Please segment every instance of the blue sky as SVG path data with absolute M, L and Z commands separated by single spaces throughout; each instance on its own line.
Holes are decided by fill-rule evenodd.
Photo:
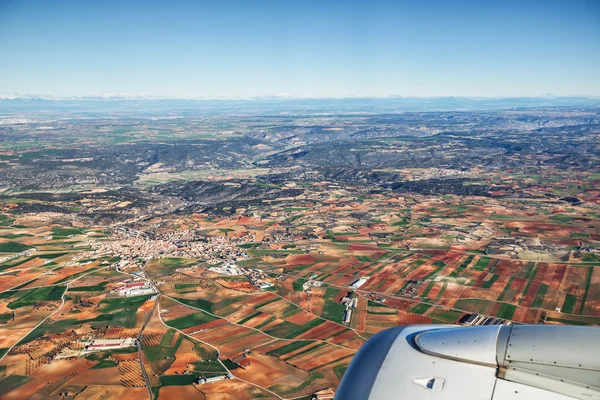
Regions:
M 477 96 L 600 95 L 600 0 L 531 1 L 491 0 L 467 1 L 313 1 L 309 0 L 235 1 L 59 1 L 0 0 L 0 93 L 36 94 L 54 96 L 91 96 L 109 94 L 142 94 L 159 97 L 220 98 L 248 98 L 258 96 L 323 97 L 448 96 Z

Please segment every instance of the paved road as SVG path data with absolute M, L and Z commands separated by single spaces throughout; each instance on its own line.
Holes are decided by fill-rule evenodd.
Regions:
M 141 344 L 141 339 L 143 332 L 150 321 L 154 313 L 157 310 L 160 293 L 156 298 L 154 306 L 144 323 L 137 337 L 137 345 L 141 369 L 144 377 L 149 394 L 149 398 L 152 400 L 152 390 L 151 386 L 143 361 L 143 356 Z

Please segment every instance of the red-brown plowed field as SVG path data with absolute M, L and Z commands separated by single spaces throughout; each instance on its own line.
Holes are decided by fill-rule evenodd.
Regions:
M 45 264 L 46 259 L 40 258 L 41 257 L 37 257 L 35 258 L 30 260 L 12 267 L 6 269 L 5 271 L 8 271 L 16 269 L 20 269 L 33 268 L 41 266 Z
M 267 353 L 274 350 L 287 345 L 291 342 L 283 340 L 274 340 L 274 341 L 258 346 L 253 349 L 253 351 L 261 353 Z
M 427 295 L 428 298 L 437 298 L 444 284 L 441 282 L 435 282 L 428 294 Z M 423 290 L 428 286 L 424 285 L 422 286 Z
M 334 361 L 338 359 L 352 356 L 356 353 L 354 351 L 334 346 L 326 345 L 314 351 L 300 355 L 291 359 L 288 359 L 287 362 L 291 363 L 305 370 L 310 370 L 322 368 Z
M 308 254 L 301 254 L 297 255 L 289 255 L 286 259 L 286 264 L 291 267 L 293 267 L 303 265 L 312 264 L 316 262 L 316 261 L 312 255 Z
M 128 388 L 118 385 L 105 385 L 103 386 L 88 386 L 84 391 L 77 395 L 77 399 L 92 400 L 118 399 L 119 400 L 148 400 L 148 392 L 146 388 Z
M 286 321 L 294 323 L 298 325 L 303 325 L 311 321 L 315 318 L 315 316 L 305 311 L 301 311 L 291 316 L 286 318 Z
M 397 325 L 425 324 L 429 324 L 432 322 L 431 318 L 422 315 L 414 314 L 403 311 L 398 311 L 397 318 Z
M 397 298 L 388 298 L 384 304 L 388 306 L 400 310 L 407 310 L 413 307 L 413 306 L 418 303 L 414 301 L 405 300 Z
M 540 311 L 536 309 L 531 309 L 523 307 L 517 307 L 517 308 L 512 319 L 516 321 L 524 323 L 533 324 L 539 323 L 539 317 Z
M 316 347 L 318 347 L 323 343 L 315 341 L 311 341 L 313 342 L 310 342 L 306 345 L 295 350 L 279 356 L 279 358 L 283 360 L 287 360 L 292 358 L 298 354 L 301 353 L 305 352 L 309 352 Z
M 104 368 L 98 369 L 89 369 L 86 371 L 81 373 L 77 376 L 68 382 L 75 385 L 81 385 L 85 386 L 90 385 L 120 385 L 120 378 L 118 369 L 115 365 L 115 367 Z
M 523 278 L 514 278 L 509 288 L 502 299 L 502 301 L 515 303 L 520 299 L 522 291 L 523 291 L 525 286 L 526 286 L 527 280 Z
M 38 277 L 39 273 L 31 270 L 23 270 L 25 271 L 20 271 L 17 275 L 13 276 L 14 275 L 2 275 L 2 279 L 0 279 L 0 291 L 5 291 L 11 288 L 29 281 L 37 277 Z
M 332 284 L 334 285 L 343 286 L 347 286 L 353 282 L 356 279 L 351 276 L 341 275 L 334 275 L 326 279 L 327 282 Z
M 253 295 L 253 296 L 245 301 L 245 304 L 251 307 L 254 307 L 271 300 L 275 298 L 276 297 L 274 294 L 266 292 L 267 293 L 262 293 Z
M 230 323 L 225 320 L 221 319 L 217 319 L 210 322 L 201 324 L 184 329 L 181 331 L 187 334 L 188 334 L 202 330 L 206 330 L 213 329 L 224 326 L 229 325 L 229 324 Z
M 245 361 L 250 364 L 244 369 L 238 369 L 234 370 L 235 375 L 243 379 L 263 387 L 270 387 L 276 384 L 293 387 L 297 387 L 309 377 L 309 373 L 293 366 L 275 357 L 254 353 L 247 355 Z
M 377 290 L 378 292 L 382 292 L 392 294 L 396 294 L 403 287 L 407 280 L 403 279 L 399 279 L 391 278 L 384 283 L 382 287 Z
M 225 280 L 221 279 L 214 280 L 224 287 L 233 290 L 235 290 L 247 293 L 251 293 L 257 291 L 256 287 L 255 287 L 249 282 L 238 282 Z
M 197 390 L 202 388 L 198 386 L 198 389 L 191 385 L 184 386 L 164 386 L 160 388 L 158 399 L 161 400 L 186 399 L 192 399 L 196 398 L 201 399 L 205 398 L 199 390 Z M 222 399 L 227 399 L 227 397 L 219 397 Z
M 357 303 L 357 307 L 355 308 L 352 323 L 353 321 L 353 327 L 359 331 L 364 331 L 366 328 L 366 324 L 367 308 L 368 302 L 366 298 L 362 297 L 358 297 Z
M 190 340 L 184 339 L 177 350 L 175 356 L 175 361 L 172 363 L 167 371 L 165 371 L 165 375 L 181 374 L 185 372 L 187 364 L 195 362 L 200 361 L 200 357 L 196 353 L 194 350 L 194 344 Z
M 432 265 L 425 264 L 419 267 L 418 267 L 414 270 L 408 274 L 406 278 L 410 280 L 421 280 L 432 273 L 433 272 L 437 269 L 437 267 Z
M 323 293 L 324 293 L 323 289 L 312 288 L 310 294 L 305 293 L 301 293 L 295 292 L 300 295 L 300 300 L 297 304 L 311 313 L 316 315 L 320 315 L 324 304 Z
M 520 303 L 521 306 L 527 307 L 531 307 L 532 304 L 538 291 L 541 284 L 541 282 L 537 281 L 532 281 L 528 288 L 527 293 L 525 293 Z
M 497 262 L 495 269 L 496 273 L 502 276 L 513 276 L 523 268 L 523 263 L 518 261 L 506 260 L 501 260 L 498 264 Z
M 489 289 L 485 289 L 480 287 L 466 287 L 460 298 L 481 298 L 489 300 L 496 300 L 500 293 L 500 291 L 494 291 Z M 446 297 L 446 295 L 443 296 Z
M 294 339 L 323 339 L 327 337 L 331 336 L 338 332 L 342 331 L 346 328 L 329 321 L 324 322 L 308 331 L 303 333 Z
M 457 284 L 452 283 L 448 283 L 448 284 L 444 293 L 443 297 L 446 298 L 459 298 L 464 297 L 465 287 Z
M 393 314 L 389 315 L 385 315 L 367 314 L 367 331 L 372 332 L 378 332 L 385 329 L 392 328 L 397 326 L 397 316 Z
M 230 380 L 225 380 L 206 385 L 198 386 L 198 390 L 205 396 L 206 400 L 248 400 L 258 398 L 273 399 L 273 396 L 269 393 L 237 379 L 232 379 Z M 167 400 L 176 399 L 188 399 L 185 397 L 164 397 L 159 400 L 165 399 Z
M 347 331 L 330 338 L 326 340 L 332 343 L 337 344 L 353 349 L 358 350 L 365 341 L 361 338 L 353 331 L 347 330 Z
M 244 326 L 253 327 L 259 326 L 260 325 L 267 321 L 271 316 L 272 315 L 266 313 L 262 313 L 257 316 L 243 323 Z
M 384 281 L 389 278 L 387 278 L 381 275 L 374 277 L 370 279 L 362 286 L 361 286 L 360 290 L 371 291 L 377 290 L 382 292 L 385 291 L 385 287 L 389 286 L 390 283 L 386 285 L 386 283 L 381 283 Z M 379 288 L 377 287 L 381 284 Z

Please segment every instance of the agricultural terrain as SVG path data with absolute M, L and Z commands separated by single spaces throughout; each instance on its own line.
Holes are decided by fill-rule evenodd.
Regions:
M 600 326 L 600 115 L 597 107 L 529 107 L 436 111 L 396 110 L 387 106 L 380 113 L 335 104 L 322 113 L 298 104 L 284 111 L 276 107 L 172 109 L 168 112 L 151 102 L 147 113 L 114 109 L 52 109 L 37 114 L 18 107 L 0 116 L 0 236 L 0 399 L 116 398 L 121 399 L 307 399 L 321 391 L 335 390 L 354 355 L 368 338 L 385 329 L 407 324 L 563 324 Z

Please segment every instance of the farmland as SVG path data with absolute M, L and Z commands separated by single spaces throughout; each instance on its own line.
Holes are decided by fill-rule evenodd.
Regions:
M 409 324 L 466 324 L 479 318 L 497 318 L 499 323 L 600 325 L 600 182 L 595 161 L 598 131 L 593 110 L 554 110 L 441 113 L 370 116 L 256 116 L 225 117 L 221 115 L 182 116 L 180 122 L 139 119 L 86 119 L 88 125 L 64 119 L 53 148 L 3 149 L 0 161 L 24 174 L 10 174 L 0 204 L 0 398 L 50 398 L 61 393 L 89 398 L 163 399 L 193 397 L 240 399 L 261 398 L 280 399 L 303 398 L 324 389 L 336 389 L 352 358 L 367 339 L 381 330 Z M 502 134 L 480 129 L 493 117 Z M 566 126 L 549 129 L 538 115 Z M 543 150 L 529 135 L 543 135 Z M 580 147 L 574 149 L 564 137 L 577 138 Z M 5 135 L 15 135 L 23 126 L 14 125 Z M 88 136 L 84 146 L 73 130 Z M 117 136 L 90 134 L 108 129 Z M 236 127 L 221 135 L 219 126 Z M 155 132 L 155 123 L 171 134 Z

